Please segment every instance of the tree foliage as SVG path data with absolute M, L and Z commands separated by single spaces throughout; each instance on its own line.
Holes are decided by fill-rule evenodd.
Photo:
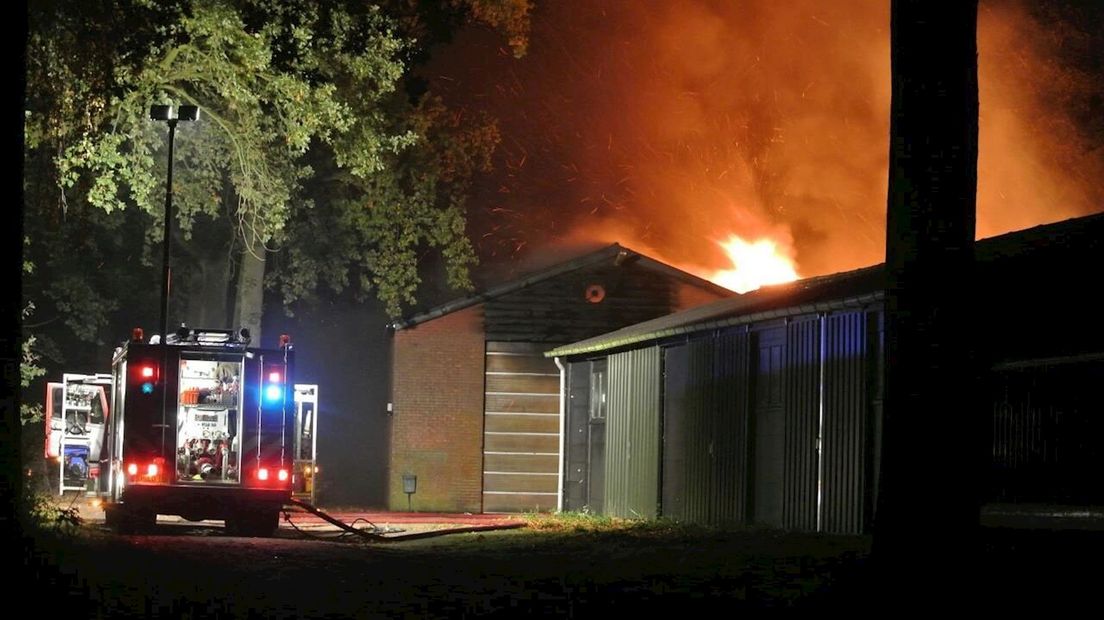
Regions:
M 465 233 L 464 198 L 472 174 L 487 168 L 499 135 L 492 119 L 448 110 L 429 92 L 412 98 L 402 87 L 410 65 L 431 41 L 413 39 L 426 9 L 422 3 L 315 2 L 304 0 L 43 0 L 30 7 L 25 128 L 25 212 L 30 238 L 29 253 L 41 268 L 25 287 L 25 294 L 44 301 L 41 325 L 65 325 L 73 337 L 95 343 L 119 315 L 152 308 L 152 292 L 136 284 L 156 277 L 155 254 L 162 228 L 167 138 L 166 125 L 147 119 L 152 103 L 199 104 L 201 120 L 177 126 L 173 192 L 184 256 L 201 253 L 233 257 L 247 251 L 269 258 L 266 280 L 288 305 L 327 290 L 374 294 L 393 316 L 415 301 L 420 261 L 428 251 L 442 256 L 451 285 L 464 289 L 474 254 Z M 505 32 L 515 53 L 523 53 L 527 33 L 529 0 L 455 0 L 439 10 L 485 22 Z

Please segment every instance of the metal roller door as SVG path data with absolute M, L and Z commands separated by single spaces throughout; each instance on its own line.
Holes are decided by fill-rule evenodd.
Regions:
M 513 512 L 548 511 L 556 509 L 559 466 L 560 433 L 559 372 L 554 361 L 543 357 L 542 353 L 549 345 L 522 343 L 486 342 L 483 489 L 483 512 Z

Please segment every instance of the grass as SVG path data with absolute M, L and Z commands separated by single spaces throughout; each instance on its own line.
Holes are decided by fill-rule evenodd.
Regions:
M 525 513 L 520 516 L 526 521 L 528 527 L 534 530 L 563 533 L 590 532 L 621 532 L 646 529 L 653 527 L 654 522 L 632 519 L 623 519 L 586 512 L 562 512 L 558 513 Z
M 595 514 L 585 511 L 572 511 L 551 513 L 525 513 L 520 516 L 532 530 L 555 533 L 591 533 L 622 534 L 636 536 L 657 536 L 697 538 L 736 533 L 777 534 L 781 531 L 757 526 L 733 525 L 712 525 L 682 522 L 668 518 L 621 518 Z

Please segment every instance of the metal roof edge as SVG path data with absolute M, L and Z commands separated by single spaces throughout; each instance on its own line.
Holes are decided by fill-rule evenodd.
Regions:
M 715 319 L 619 338 L 615 338 L 577 347 L 572 345 L 562 346 L 544 353 L 544 357 L 562 357 L 607 351 L 654 340 L 659 340 L 675 336 L 747 324 L 769 319 L 784 318 L 804 314 L 862 307 L 869 304 L 884 301 L 884 290 L 878 290 L 873 292 L 841 299 L 771 309 L 720 319 Z

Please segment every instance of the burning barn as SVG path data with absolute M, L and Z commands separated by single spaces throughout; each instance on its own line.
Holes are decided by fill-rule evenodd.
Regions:
M 561 507 L 625 517 L 670 517 L 693 522 L 757 524 L 801 530 L 849 533 L 867 531 L 872 523 L 877 485 L 882 413 L 884 271 L 881 265 L 762 289 L 628 327 L 546 352 L 563 368 L 564 446 Z M 991 503 L 1018 502 L 1104 504 L 1104 488 L 1096 478 L 1104 467 L 1104 397 L 1097 387 L 1104 381 L 1104 326 L 1093 311 L 1095 293 L 1086 281 L 1104 262 L 1104 215 L 1094 215 L 981 240 L 976 244 L 975 348 L 981 374 L 978 416 L 987 416 L 989 465 L 981 499 Z M 932 459 L 939 458 L 939 433 L 965 432 L 971 424 L 931 411 Z
M 614 243 L 595 252 L 394 323 L 391 369 L 389 503 L 392 509 L 481 512 L 502 512 L 556 509 L 560 455 L 560 374 L 554 360 L 543 356 L 544 350 L 733 295 L 731 291 Z

